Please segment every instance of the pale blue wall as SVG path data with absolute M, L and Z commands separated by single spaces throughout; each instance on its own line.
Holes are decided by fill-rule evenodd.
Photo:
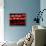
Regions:
M 40 21 L 40 25 L 45 26 L 46 28 L 46 10 L 43 12 L 42 18 L 43 16 L 43 21 L 44 22 Z M 46 9 L 46 4 L 46 0 L 41 0 L 40 3 L 40 10 L 43 11 L 41 10 Z
M 21 38 L 25 36 L 31 29 L 32 25 L 35 25 L 37 23 L 33 22 L 34 17 L 38 16 L 36 14 L 36 12 L 40 10 L 40 0 L 4 0 L 4 30 L 5 40 L 12 41 L 17 41 Z M 10 12 L 20 13 L 18 12 L 23 12 L 27 13 L 27 15 L 26 26 L 12 26 L 14 27 L 9 26 L 9 20 L 8 22 L 9 13 L 12 13 Z M 11 29 L 15 28 L 14 29 L 14 30 Z M 28 23 L 30 24 L 27 24 Z

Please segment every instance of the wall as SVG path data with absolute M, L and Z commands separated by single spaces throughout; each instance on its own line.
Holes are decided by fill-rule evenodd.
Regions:
M 36 24 L 37 23 L 33 22 L 33 19 L 37 16 L 36 13 L 37 12 L 40 10 L 40 0 L 4 0 L 4 32 L 5 40 L 10 41 L 17 41 L 21 38 L 25 36 L 30 30 L 31 32 L 32 25 Z M 27 14 L 26 26 L 11 26 L 13 27 L 9 26 L 9 20 L 8 19 L 9 15 L 11 12 L 15 13 L 13 12 L 17 13 L 24 12 Z
M 42 18 L 43 16 L 43 21 L 44 22 L 40 21 L 40 25 L 45 26 L 46 28 L 46 10 L 43 12 Z M 45 4 L 46 6 L 46 0 L 41 0 L 40 2 L 40 6 L 41 12 L 44 8 L 45 10 L 46 8 Z

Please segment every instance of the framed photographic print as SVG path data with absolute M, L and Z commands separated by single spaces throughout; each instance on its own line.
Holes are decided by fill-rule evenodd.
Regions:
M 10 13 L 10 15 L 9 19 L 10 17 L 9 22 L 10 26 L 25 26 L 26 24 L 26 13 Z

